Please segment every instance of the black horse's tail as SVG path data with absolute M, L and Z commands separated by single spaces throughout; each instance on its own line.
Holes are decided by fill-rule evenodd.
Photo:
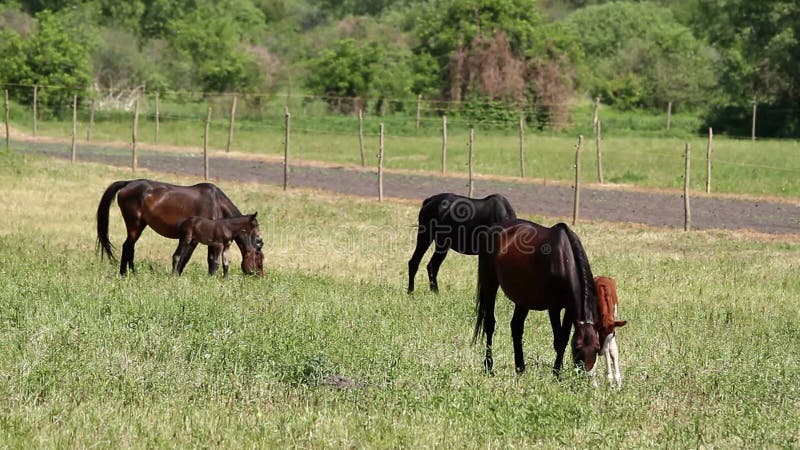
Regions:
M 578 236 L 564 223 L 558 223 L 552 228 L 559 228 L 563 230 L 567 236 L 576 262 L 576 266 L 579 277 L 581 292 L 581 305 L 583 309 L 584 316 L 584 320 L 590 321 L 594 321 L 597 308 L 597 294 L 593 276 L 587 255 Z
M 110 206 L 118 191 L 127 185 L 132 181 L 116 181 L 109 186 L 105 191 L 102 196 L 99 203 L 96 216 L 97 230 L 97 241 L 100 251 L 101 259 L 105 254 L 110 260 L 115 260 L 113 253 L 113 247 L 110 241 L 108 232 L 109 228 L 109 214 Z
M 493 300 L 490 295 L 484 295 L 483 289 L 485 284 L 497 276 L 494 270 L 493 259 L 493 255 L 486 254 L 479 255 L 477 291 L 475 304 L 476 318 L 476 322 L 472 339 L 473 344 L 477 342 L 479 336 L 483 330 L 483 326 L 486 316 L 490 313 L 489 309 L 493 307 Z

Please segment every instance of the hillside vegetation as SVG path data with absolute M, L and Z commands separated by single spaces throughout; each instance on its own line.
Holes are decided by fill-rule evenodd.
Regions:
M 459 114 L 473 121 L 491 116 L 501 121 L 517 121 L 520 111 L 532 126 L 558 130 L 570 127 L 573 100 L 600 97 L 603 103 L 623 111 L 664 110 L 671 101 L 675 112 L 690 113 L 720 133 L 748 135 L 753 102 L 762 110 L 758 136 L 800 136 L 800 118 L 795 107 L 800 101 L 800 85 L 798 80 L 800 5 L 783 0 L 707 2 L 699 0 L 647 1 L 421 0 L 129 0 L 14 0 L 0 5 L 0 79 L 16 102 L 31 103 L 33 85 L 45 86 L 39 96 L 43 111 L 67 108 L 73 94 L 110 101 L 156 92 L 166 95 L 177 91 L 275 93 L 293 92 L 321 98 L 331 111 L 351 113 L 360 108 L 372 115 L 411 110 L 417 95 L 440 101 L 430 114 Z

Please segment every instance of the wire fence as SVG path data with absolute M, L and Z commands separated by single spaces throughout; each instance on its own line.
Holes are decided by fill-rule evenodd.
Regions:
M 197 147 L 203 144 L 211 149 L 283 155 L 287 111 L 291 111 L 292 158 L 296 158 L 359 165 L 365 146 L 370 167 L 375 164 L 380 125 L 385 129 L 387 170 L 404 169 L 467 174 L 467 135 L 474 129 L 476 137 L 476 172 L 486 175 L 525 176 L 542 179 L 572 179 L 574 166 L 573 136 L 539 130 L 529 124 L 522 109 L 516 117 L 474 119 L 458 112 L 455 102 L 422 99 L 368 99 L 284 94 L 236 93 L 212 94 L 187 91 L 157 92 L 96 90 L 84 97 L 64 97 L 61 102 L 44 107 L 13 100 L 24 97 L 19 89 L 37 99 L 46 90 L 65 89 L 53 86 L 3 85 L 11 100 L 4 103 L 6 125 L 21 137 L 47 136 L 68 139 L 75 129 L 77 145 L 91 140 L 130 142 L 135 105 L 138 105 L 138 139 L 141 143 Z M 679 188 L 682 179 L 683 141 L 692 141 L 696 185 L 700 186 L 712 172 L 704 173 L 709 153 L 698 150 L 705 147 L 704 136 L 658 135 L 669 139 L 628 139 L 630 135 L 616 137 L 612 119 L 606 119 L 601 108 L 597 117 L 603 124 L 603 167 L 607 181 L 656 187 Z M 800 151 L 795 140 L 768 144 L 770 154 L 753 152 L 745 141 L 724 140 L 726 146 L 715 145 L 713 163 L 722 173 L 713 178 L 727 192 L 800 196 Z M 600 153 L 592 150 L 593 138 L 592 108 L 578 109 L 571 133 L 586 135 L 587 143 L 582 157 L 592 164 Z M 357 110 L 344 113 L 331 112 L 332 101 L 348 102 L 355 106 L 363 106 L 377 100 L 407 105 L 381 115 L 381 111 L 365 112 L 361 120 Z M 767 186 L 748 187 L 752 177 L 762 178 Z M 592 181 L 592 170 L 581 175 L 585 181 Z M 671 125 L 678 128 L 681 122 L 672 116 Z M 207 117 L 210 136 L 204 136 Z M 662 130 L 667 122 L 657 118 Z M 451 168 L 440 164 L 446 159 Z M 73 112 L 77 123 L 71 124 Z

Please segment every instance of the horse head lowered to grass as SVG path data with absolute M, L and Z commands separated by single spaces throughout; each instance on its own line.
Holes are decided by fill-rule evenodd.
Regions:
M 99 202 L 96 218 L 98 244 L 103 254 L 114 260 L 113 249 L 109 236 L 109 212 L 111 203 L 115 196 L 123 217 L 127 231 L 127 236 L 122 248 L 120 263 L 120 274 L 125 275 L 128 269 L 134 272 L 134 247 L 145 228 L 149 226 L 162 236 L 173 239 L 180 239 L 179 224 L 190 217 L 197 216 L 212 220 L 243 216 L 239 210 L 221 189 L 210 183 L 202 183 L 191 186 L 181 186 L 143 179 L 124 181 L 116 181 L 105 190 Z M 252 274 L 259 272 L 259 267 L 263 267 L 263 255 L 253 240 L 238 234 L 233 238 L 242 253 L 242 269 L 245 273 Z M 228 260 L 227 255 L 218 255 L 218 246 L 208 246 L 208 260 L 209 274 L 213 275 L 218 270 L 220 258 L 222 260 L 224 273 L 227 273 Z M 182 261 L 185 266 L 197 244 L 187 249 Z M 180 245 L 173 256 L 173 270 L 174 272 L 179 250 L 184 251 Z

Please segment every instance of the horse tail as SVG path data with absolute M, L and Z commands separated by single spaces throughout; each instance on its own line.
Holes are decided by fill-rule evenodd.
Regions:
M 115 260 L 113 253 L 113 247 L 109 238 L 109 214 L 110 206 L 118 191 L 127 185 L 132 181 L 116 181 L 109 186 L 105 191 L 102 196 L 99 203 L 96 215 L 97 233 L 97 241 L 101 257 L 106 256 L 111 260 Z
M 553 227 L 562 229 L 565 233 L 569 241 L 575 261 L 576 268 L 578 273 L 581 291 L 581 303 L 584 315 L 584 320 L 591 321 L 595 321 L 595 313 L 598 307 L 597 302 L 597 292 L 589 261 L 582 244 L 577 235 L 564 223 L 558 223 Z
M 477 343 L 478 338 L 483 330 L 483 326 L 486 316 L 490 313 L 489 308 L 494 305 L 491 301 L 491 296 L 483 295 L 483 287 L 491 278 L 496 276 L 492 262 L 494 256 L 490 254 L 481 254 L 479 257 L 477 290 L 475 304 L 476 322 L 472 339 L 473 344 Z

